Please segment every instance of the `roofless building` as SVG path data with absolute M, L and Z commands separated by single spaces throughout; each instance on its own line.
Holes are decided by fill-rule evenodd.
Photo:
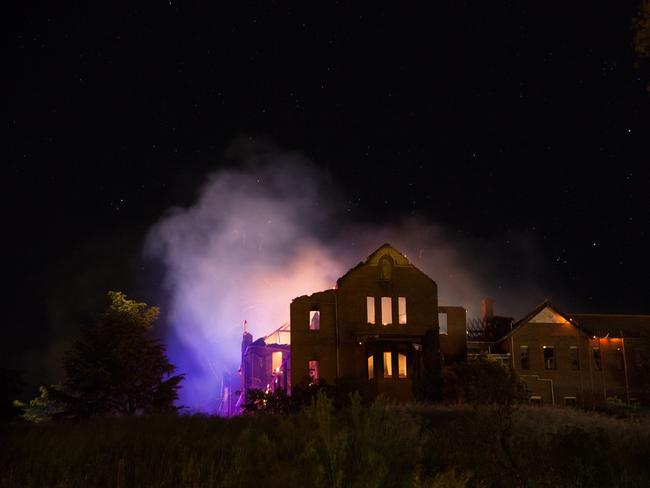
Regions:
M 431 348 L 437 360 L 442 356 L 446 362 L 466 359 L 466 314 L 462 307 L 439 306 L 437 284 L 389 244 L 384 244 L 367 258 L 338 279 L 336 288 L 296 298 L 291 302 L 291 353 L 292 385 L 308 378 L 312 381 L 323 379 L 331 384 L 342 381 L 356 385 L 372 394 L 381 393 L 389 399 L 397 401 L 412 401 L 414 381 L 422 375 L 423 349 Z M 444 335 L 440 335 L 442 325 Z

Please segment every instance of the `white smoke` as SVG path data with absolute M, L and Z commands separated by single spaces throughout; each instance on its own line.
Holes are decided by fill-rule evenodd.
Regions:
M 449 241 L 441 227 L 414 219 L 377 226 L 355 224 L 346 220 L 341 211 L 343 199 L 327 174 L 299 154 L 278 152 L 266 147 L 254 148 L 244 145 L 234 155 L 239 159 L 237 167 L 217 171 L 210 175 L 192 207 L 173 209 L 150 230 L 146 243 L 146 253 L 162 261 L 165 267 L 165 284 L 172 301 L 164 306 L 171 329 L 167 342 L 172 360 L 187 377 L 181 392 L 181 403 L 207 412 L 214 409 L 219 377 L 225 372 L 235 371 L 239 365 L 242 324 L 245 319 L 255 339 L 289 320 L 289 304 L 294 297 L 334 287 L 337 278 L 385 242 L 391 243 L 438 283 L 441 304 L 466 306 L 474 312 L 485 292 L 473 269 L 472 262 L 460 255 L 456 244 Z

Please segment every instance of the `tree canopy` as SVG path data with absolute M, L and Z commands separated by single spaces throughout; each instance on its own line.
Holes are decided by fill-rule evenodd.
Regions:
M 0 367 L 0 421 L 15 418 L 20 412 L 20 407 L 14 400 L 15 396 L 19 394 L 23 390 L 24 384 L 21 371 Z
M 174 411 L 178 409 L 174 404 L 178 397 L 178 390 L 184 375 L 174 375 L 175 366 L 171 364 L 166 356 L 164 344 L 150 337 L 150 332 L 159 314 L 159 308 L 127 299 L 123 293 L 111 291 L 108 295 L 110 303 L 96 324 L 84 330 L 81 336 L 64 355 L 65 380 L 63 384 L 46 388 L 48 399 L 67 405 L 62 415 L 76 417 L 85 417 L 104 414 L 130 415 L 153 412 Z

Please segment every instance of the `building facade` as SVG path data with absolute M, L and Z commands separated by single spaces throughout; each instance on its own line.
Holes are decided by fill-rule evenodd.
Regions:
M 238 392 L 234 406 L 224 400 L 222 409 L 222 413 L 226 416 L 230 416 L 232 412 L 240 412 L 246 400 L 246 392 L 253 389 L 271 392 L 281 389 L 290 394 L 291 360 L 291 353 L 289 323 L 284 324 L 269 334 L 254 340 L 252 335 L 246 329 L 245 321 L 241 347 L 241 363 L 239 371 Z M 230 402 L 234 401 L 231 394 Z M 234 388 L 230 386 L 230 392 Z
M 650 330 L 650 316 L 587 314 L 568 314 L 561 312 L 546 300 L 523 318 L 513 323 L 510 331 L 490 345 L 490 353 L 501 359 L 507 357 L 510 365 L 527 385 L 531 402 L 541 404 L 592 407 L 612 399 L 616 399 L 628 403 L 635 403 L 643 397 L 647 379 L 648 337 Z
M 435 354 L 442 353 L 445 363 L 465 359 L 466 353 L 465 310 L 461 307 L 439 306 L 436 282 L 410 263 L 406 257 L 388 244 L 384 244 L 338 280 L 336 288 L 296 298 L 292 301 L 290 309 L 291 337 L 291 384 L 322 379 L 331 384 L 343 381 L 373 395 L 380 393 L 392 401 L 408 401 L 413 399 L 414 382 L 422 375 L 423 348 L 425 336 L 434 338 Z
M 423 375 L 423 365 L 431 358 L 439 362 L 438 367 L 469 359 L 484 353 L 512 368 L 526 384 L 531 402 L 541 404 L 592 407 L 614 398 L 625 402 L 650 401 L 650 315 L 565 314 L 547 300 L 519 320 L 494 314 L 494 303 L 488 298 L 483 300 L 481 318 L 468 321 L 464 307 L 439 305 L 436 283 L 389 244 L 385 244 L 337 280 L 335 288 L 295 298 L 290 305 L 290 322 L 257 341 L 244 329 L 237 405 L 233 405 L 233 394 L 226 403 L 229 412 L 239 410 L 249 389 L 291 391 L 292 385 L 323 380 L 330 384 L 344 384 L 369 396 L 381 394 L 391 401 L 405 402 L 413 400 L 416 383 Z

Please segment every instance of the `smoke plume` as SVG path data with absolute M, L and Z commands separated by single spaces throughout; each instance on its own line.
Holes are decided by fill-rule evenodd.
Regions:
M 161 261 L 165 269 L 165 286 L 171 302 L 163 304 L 169 328 L 166 340 L 171 361 L 187 376 L 181 392 L 181 403 L 199 411 L 214 411 L 220 379 L 224 373 L 236 371 L 239 366 L 243 320 L 247 320 L 249 330 L 255 338 L 265 335 L 289 320 L 289 304 L 294 297 L 334 287 L 337 278 L 386 241 L 391 243 L 438 283 L 441 304 L 465 305 L 473 313 L 485 291 L 472 263 L 480 258 L 468 259 L 461 243 L 451 241 L 441 227 L 412 218 L 379 226 L 349 222 L 344 215 L 343 196 L 329 176 L 300 154 L 281 152 L 268 147 L 254 147 L 244 144 L 236 147 L 231 154 L 237 164 L 209 175 L 192 207 L 171 209 L 150 231 L 146 243 L 146 254 Z

